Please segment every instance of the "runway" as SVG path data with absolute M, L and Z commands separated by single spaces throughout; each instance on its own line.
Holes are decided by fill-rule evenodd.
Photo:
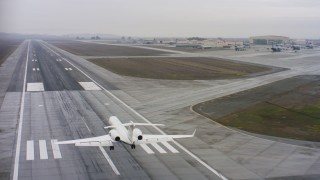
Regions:
M 0 164 L 0 179 L 229 179 L 308 178 L 319 178 L 320 150 L 311 144 L 310 147 L 289 144 L 257 137 L 238 132 L 215 123 L 190 111 L 189 105 L 221 97 L 298 75 L 311 74 L 319 75 L 318 51 L 302 53 L 297 55 L 275 54 L 264 55 L 254 52 L 241 52 L 237 54 L 222 51 L 211 54 L 193 54 L 189 56 L 225 57 L 238 55 L 235 60 L 281 67 L 291 69 L 285 71 L 261 76 L 242 79 L 210 81 L 171 81 L 134 78 L 120 76 L 95 65 L 78 56 L 69 53 L 42 41 L 32 40 L 23 42 L 0 68 L 1 79 L 0 84 L 1 95 L 0 124 L 1 143 Z M 141 146 L 132 151 L 129 145 L 116 144 L 113 152 L 109 148 L 89 147 L 77 147 L 70 145 L 55 145 L 54 142 L 103 135 L 108 132 L 102 128 L 107 125 L 107 118 L 113 115 L 117 116 L 123 122 L 162 123 L 167 126 L 160 129 L 152 128 L 141 128 L 145 134 L 190 134 L 197 128 L 196 138 L 182 139 L 177 142 L 160 143 Z M 189 55 L 181 53 L 181 57 Z
M 31 40 L 22 44 L 20 48 L 21 54 L 2 105 L 2 109 L 7 109 L 13 113 L 22 115 L 19 119 L 18 136 L 15 148 L 16 149 L 11 177 L 15 179 L 209 179 L 220 179 L 219 174 L 212 173 L 213 169 L 181 145 L 173 142 L 139 146 L 133 151 L 128 145 L 116 144 L 115 150 L 111 151 L 107 148 L 100 149 L 96 147 L 75 147 L 71 145 L 55 145 L 54 141 L 67 140 L 97 136 L 107 134 L 103 127 L 107 125 L 107 118 L 115 114 L 123 123 L 131 121 L 144 122 L 144 118 L 108 91 L 117 89 L 109 83 L 105 83 L 99 79 L 94 80 L 93 72 L 88 73 L 69 58 L 57 52 L 44 42 Z M 144 133 L 151 133 L 160 134 L 161 132 L 152 128 L 142 128 Z M 17 108 L 6 108 L 13 105 Z

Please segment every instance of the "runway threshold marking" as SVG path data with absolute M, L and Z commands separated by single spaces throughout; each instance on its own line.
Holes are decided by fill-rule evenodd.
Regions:
M 179 153 L 179 151 L 177 150 L 167 142 L 161 142 L 163 145 L 173 153 Z
M 36 151 L 36 152 L 40 152 L 40 154 L 36 156 L 39 157 L 41 159 L 49 159 L 48 152 L 52 152 L 50 151 L 48 151 L 47 146 L 46 140 L 39 140 L 39 146 L 36 147 L 39 147 L 39 151 Z M 27 141 L 26 150 L 26 160 L 35 160 L 35 149 L 34 150 L 35 145 L 34 140 L 29 140 Z M 57 139 L 53 139 L 49 142 L 51 142 L 53 157 L 55 159 L 61 159 L 62 157 L 60 149 L 58 144 L 55 144 L 56 141 L 57 143 Z
M 146 144 L 140 144 L 141 147 L 149 154 L 154 154 L 154 150 L 153 152 Z
M 65 61 L 67 62 L 80 72 L 95 83 L 104 90 L 108 94 L 117 101 L 140 118 L 147 123 L 152 124 L 151 122 L 135 110 L 120 99 L 105 88 L 101 85 L 99 84 L 92 78 L 68 60 L 64 58 Z M 171 141 L 174 143 L 186 153 L 188 154 L 197 161 L 205 167 L 210 171 L 216 175 L 223 180 L 228 180 L 228 179 L 216 170 L 210 166 L 205 162 L 198 157 L 179 143 L 175 141 Z M 156 126 L 153 126 L 157 131 L 164 135 L 166 135 L 166 133 Z M 61 55 L 52 50 L 52 49 L 43 43 L 41 43 L 58 56 L 62 56 Z
M 62 157 L 61 152 L 58 144 L 55 144 L 56 141 L 57 143 L 57 139 L 52 139 L 51 142 L 53 152 L 54 158 L 55 159 L 63 158 Z
M 40 154 L 40 159 L 48 159 L 48 155 L 47 151 L 46 142 L 45 140 L 39 140 L 39 144 Z
M 162 153 L 167 153 L 163 148 L 156 143 L 151 143 L 151 145 L 155 148 L 161 153 L 164 154 Z
M 34 160 L 34 141 L 32 140 L 28 141 L 27 140 L 27 145 L 26 156 L 26 160 Z
M 106 152 L 102 146 L 99 146 L 99 148 L 104 156 L 108 162 L 109 164 L 112 168 L 115 173 L 115 174 L 120 175 L 120 173 L 109 156 Z

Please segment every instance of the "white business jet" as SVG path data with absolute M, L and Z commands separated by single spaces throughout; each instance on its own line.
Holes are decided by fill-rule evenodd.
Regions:
M 136 123 L 132 122 L 123 124 L 116 116 L 111 116 L 109 119 L 110 126 L 106 126 L 105 129 L 110 129 L 109 134 L 101 136 L 89 138 L 66 141 L 55 142 L 58 144 L 75 144 L 75 146 L 109 146 L 111 151 L 115 149 L 113 143 L 122 142 L 131 145 L 131 149 L 135 149 L 135 145 L 140 144 L 156 143 L 157 142 L 173 141 L 173 139 L 182 138 L 194 137 L 196 130 L 190 135 L 151 135 L 143 134 L 141 130 L 135 127 L 138 126 L 165 126 L 162 124 Z

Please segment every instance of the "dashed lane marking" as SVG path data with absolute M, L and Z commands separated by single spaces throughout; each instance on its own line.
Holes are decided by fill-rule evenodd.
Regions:
M 68 68 L 65 68 L 66 71 L 68 71 Z

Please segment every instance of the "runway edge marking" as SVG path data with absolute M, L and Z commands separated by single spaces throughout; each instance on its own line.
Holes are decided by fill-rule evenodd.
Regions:
M 18 179 L 19 165 L 20 152 L 21 144 L 22 126 L 23 120 L 24 108 L 25 92 L 26 88 L 26 84 L 27 70 L 29 58 L 29 53 L 30 39 L 28 42 L 27 54 L 25 72 L 23 86 L 21 101 L 20 107 L 19 118 L 18 132 L 16 146 L 15 159 L 14 163 L 14 167 L 13 180 L 17 180 Z
M 101 85 L 98 83 L 92 78 L 75 65 L 65 58 L 63 58 L 63 59 L 75 68 L 82 73 L 91 80 L 99 86 L 112 97 L 120 103 L 127 108 L 136 115 L 146 122 L 150 124 L 152 124 L 152 123 L 139 113 L 113 94 Z M 209 170 L 219 177 L 223 180 L 228 180 L 228 178 L 224 176 L 216 170 L 203 161 L 197 156 L 183 146 L 179 143 L 175 141 L 171 141 L 174 143 L 180 148 L 196 160 Z M 153 125 L 154 128 L 159 132 L 164 135 L 166 135 L 166 133 L 156 126 Z M 45 46 L 50 50 L 57 55 L 61 57 L 61 55 L 60 55 L 54 51 L 49 47 L 46 44 L 42 43 Z

